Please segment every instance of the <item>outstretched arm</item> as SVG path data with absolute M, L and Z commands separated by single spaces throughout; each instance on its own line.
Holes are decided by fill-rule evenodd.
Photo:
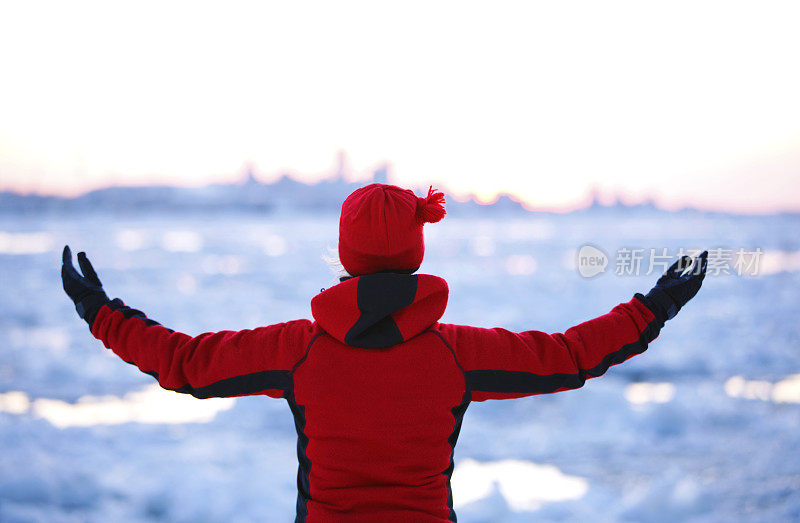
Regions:
M 302 357 L 311 336 L 311 323 L 307 320 L 299 320 L 249 330 L 206 333 L 194 337 L 171 330 L 150 319 L 141 311 L 128 307 L 120 299 L 109 300 L 94 270 L 84 253 L 79 253 L 78 259 L 83 275 L 73 267 L 69 247 L 64 247 L 62 277 L 65 291 L 75 303 L 79 315 L 86 320 L 93 335 L 122 359 L 157 379 L 162 388 L 190 394 L 199 398 L 237 396 L 259 394 L 281 397 L 290 383 L 290 373 L 293 367 Z
M 473 401 L 513 398 L 580 388 L 587 379 L 602 376 L 609 368 L 645 351 L 650 343 L 658 336 L 665 321 L 673 317 L 682 306 L 698 292 L 705 274 L 707 253 L 703 253 L 689 269 L 688 257 L 681 258 L 659 280 L 655 287 L 646 296 L 638 293 L 628 302 L 617 305 L 608 313 L 568 329 L 563 333 L 550 334 L 538 331 L 512 332 L 501 328 L 487 329 L 465 326 L 439 324 L 435 329 L 450 347 L 462 369 Z

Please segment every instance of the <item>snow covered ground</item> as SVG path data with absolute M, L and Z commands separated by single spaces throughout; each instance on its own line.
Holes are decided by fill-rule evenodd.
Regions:
M 797 521 L 800 517 L 800 242 L 798 217 L 747 218 L 670 215 L 629 216 L 607 213 L 504 219 L 448 219 L 426 227 L 428 249 L 422 271 L 446 277 L 452 291 L 444 322 L 559 332 L 651 288 L 658 274 L 634 275 L 616 275 L 614 257 L 618 249 L 740 248 L 764 251 L 759 276 L 709 275 L 699 295 L 668 324 L 647 352 L 575 391 L 500 402 L 474 403 L 468 408 L 456 453 L 454 496 L 461 521 Z M 321 258 L 336 241 L 336 217 L 264 217 L 251 214 L 163 215 L 142 217 L 98 215 L 0 218 L 0 521 L 290 521 L 294 514 L 296 461 L 294 428 L 286 403 L 262 397 L 202 401 L 154 388 L 152 379 L 118 360 L 93 339 L 60 288 L 60 250 L 64 243 L 88 252 L 108 291 L 166 325 L 189 333 L 246 328 L 309 315 L 309 299 L 337 281 Z M 575 269 L 575 252 L 588 242 L 611 256 L 606 272 L 587 280 Z

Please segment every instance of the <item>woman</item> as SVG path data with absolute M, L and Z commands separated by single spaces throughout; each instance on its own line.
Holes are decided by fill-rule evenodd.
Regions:
M 298 492 L 296 521 L 455 521 L 450 485 L 454 449 L 465 410 L 471 401 L 514 398 L 578 388 L 588 379 L 604 374 L 608 368 L 644 351 L 668 320 L 698 292 L 706 272 L 707 251 L 693 261 L 685 255 L 668 270 L 646 296 L 638 293 L 606 314 L 554 335 L 536 331 L 515 332 L 439 323 L 448 301 L 448 286 L 442 278 L 417 273 L 424 255 L 423 224 L 440 221 L 445 215 L 443 194 L 430 190 L 424 199 L 394 185 L 372 184 L 352 192 L 341 208 L 338 249 L 340 260 L 349 277 L 311 299 L 312 320 L 301 319 L 249 330 L 208 333 L 193 337 L 170 330 L 116 299 L 110 301 L 84 252 L 77 255 L 82 275 L 73 267 L 69 247 L 64 248 L 62 274 L 64 288 L 94 336 L 124 360 L 156 378 L 162 387 L 201 398 L 261 395 L 286 399 L 293 413 L 298 437 Z

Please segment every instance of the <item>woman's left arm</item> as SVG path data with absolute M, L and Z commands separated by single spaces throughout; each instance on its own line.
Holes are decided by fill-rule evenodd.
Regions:
M 312 335 L 312 323 L 307 320 L 297 320 L 248 330 L 205 333 L 194 337 L 166 328 L 143 313 L 126 305 L 119 299 L 109 300 L 97 275 L 84 253 L 79 253 L 78 259 L 83 275 L 73 267 L 69 248 L 65 247 L 63 258 L 62 277 L 65 290 L 75 304 L 79 314 L 88 324 L 93 335 L 124 361 L 135 365 L 143 372 L 155 377 L 163 388 L 192 395 L 199 398 L 224 397 L 263 394 L 280 398 L 291 384 L 290 373 L 296 363 L 301 360 Z

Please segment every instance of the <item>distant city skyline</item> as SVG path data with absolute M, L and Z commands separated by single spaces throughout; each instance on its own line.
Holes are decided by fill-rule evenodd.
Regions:
M 528 4 L 409 3 L 399 7 L 364 2 L 293 4 L 231 3 L 221 7 L 186 2 L 121 5 L 94 1 L 84 3 L 34 2 L 7 4 L 0 11 L 0 118 L 0 189 L 70 196 L 108 185 L 166 184 L 192 186 L 236 181 L 248 164 L 265 183 L 287 173 L 307 182 L 329 177 L 343 157 L 348 179 L 366 179 L 377 166 L 389 164 L 393 182 L 410 187 L 437 183 L 460 198 L 472 193 L 486 203 L 500 193 L 509 193 L 535 209 L 566 210 L 586 204 L 590 191 L 631 202 L 651 199 L 665 208 L 691 207 L 739 212 L 800 211 L 800 72 L 795 64 L 800 42 L 800 6 L 793 2 L 742 4 L 718 1 L 672 3 L 669 7 L 639 2 Z

